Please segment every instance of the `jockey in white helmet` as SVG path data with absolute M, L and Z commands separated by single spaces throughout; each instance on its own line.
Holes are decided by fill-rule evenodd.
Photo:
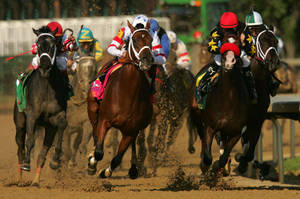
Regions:
M 188 70 L 190 70 L 191 66 L 191 59 L 187 50 L 186 46 L 181 40 L 177 38 L 176 33 L 172 31 L 167 31 L 167 34 L 169 38 L 171 45 L 171 50 L 175 51 L 176 52 L 177 60 L 177 65 L 182 68 L 184 68 Z
M 127 52 L 126 51 L 124 47 L 126 46 L 124 46 L 130 38 L 131 34 L 131 29 L 127 26 L 123 26 L 125 27 L 120 28 L 117 35 L 114 37 L 110 45 L 109 45 L 107 50 L 111 55 L 116 56 L 119 58 L 122 57 L 126 57 Z M 153 39 L 152 44 L 152 51 L 154 60 L 154 64 L 158 64 L 161 65 L 165 64 L 166 60 L 166 57 L 163 50 L 161 45 L 160 44 L 160 40 L 157 34 L 157 32 L 150 32 Z M 133 21 L 132 25 L 136 28 L 135 29 L 145 28 L 148 21 L 149 20 L 147 16 L 143 15 L 138 15 Z

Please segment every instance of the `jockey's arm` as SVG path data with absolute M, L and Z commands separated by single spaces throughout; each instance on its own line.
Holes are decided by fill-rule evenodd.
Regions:
M 247 28 L 241 35 L 241 38 L 243 34 L 244 40 L 241 42 L 244 43 L 243 47 L 248 56 L 252 57 L 254 56 L 256 52 L 256 48 L 254 43 L 253 38 L 251 35 L 250 30 L 249 32 Z
M 31 49 L 32 54 L 37 54 L 37 44 L 35 42 L 32 46 L 32 51 Z
M 77 49 L 76 40 L 75 42 L 75 37 L 72 35 L 68 36 L 68 39 L 66 35 L 64 35 L 62 41 L 63 41 L 63 45 L 64 51 L 73 51 Z
M 209 38 L 208 47 L 208 51 L 213 54 L 220 54 L 220 48 L 219 44 L 221 40 L 221 36 L 220 32 L 216 27 L 210 34 Z
M 94 45 L 95 45 L 95 58 L 96 62 L 99 62 L 102 58 L 103 54 L 103 50 L 100 46 L 100 43 L 97 39 Z
M 164 50 L 163 50 L 158 37 L 157 34 L 155 34 L 153 35 L 152 48 L 153 56 L 154 60 L 154 64 L 162 65 L 166 63 L 166 57 L 164 53 Z
M 123 46 L 124 41 L 126 38 L 125 31 L 125 27 L 122 27 L 119 31 L 117 35 L 117 36 L 114 37 L 111 43 L 108 47 L 107 49 L 108 53 L 114 56 L 121 57 L 122 57 L 123 52 L 124 51 L 119 49 L 122 44 Z

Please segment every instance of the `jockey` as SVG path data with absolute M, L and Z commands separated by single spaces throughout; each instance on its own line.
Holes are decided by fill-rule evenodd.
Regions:
M 77 59 L 81 58 L 80 57 L 85 55 L 94 57 L 96 62 L 99 63 L 102 58 L 103 54 L 103 50 L 100 46 L 100 44 L 98 40 L 94 38 L 93 33 L 90 29 L 86 27 L 82 27 L 77 36 L 76 42 L 79 47 L 72 57 L 68 61 L 67 65 L 69 68 L 70 66 L 72 71 L 76 71 L 75 70 L 77 66 L 77 62 L 72 61 Z
M 68 56 L 67 51 L 72 51 L 76 48 L 76 44 L 75 37 L 72 35 L 69 36 L 63 35 L 63 30 L 61 25 L 57 22 L 51 22 L 47 24 L 47 27 L 52 31 L 58 30 L 55 35 L 56 41 L 57 50 L 56 59 L 56 64 L 59 70 L 66 75 L 67 75 L 67 58 Z M 36 70 L 39 66 L 39 59 L 38 55 L 37 55 L 33 58 L 32 63 L 32 67 Z M 32 46 L 32 54 L 37 54 L 37 49 L 36 43 L 35 42 Z
M 177 38 L 176 33 L 172 31 L 167 31 L 167 34 L 169 38 L 171 45 L 171 50 L 173 50 L 176 52 L 177 60 L 177 66 L 181 67 L 179 68 L 185 68 L 183 69 L 190 70 L 191 68 L 191 59 L 187 50 L 186 46 L 181 40 Z
M 160 44 L 161 44 L 163 50 L 166 57 L 167 58 L 169 54 L 170 48 L 170 41 L 165 30 L 161 27 L 159 26 L 158 22 L 154 19 L 150 19 L 150 30 L 152 33 L 153 35 L 156 31 L 160 40 Z
M 111 43 L 108 47 L 107 49 L 108 53 L 119 58 L 125 58 L 127 55 L 127 51 L 125 50 L 125 46 L 124 46 L 130 38 L 131 34 L 131 29 L 127 26 L 125 26 L 120 29 L 119 30 L 118 34 L 113 39 Z M 154 64 L 162 65 L 165 64 L 166 60 L 166 56 L 164 52 L 160 43 L 160 40 L 157 32 L 150 31 L 150 33 L 153 39 L 152 44 L 152 49 L 154 61 Z M 138 15 L 134 20 L 132 24 L 136 29 L 145 28 L 148 21 L 148 17 L 144 15 Z
M 224 33 L 230 33 L 236 35 L 239 33 L 241 34 L 240 39 L 242 44 L 241 54 L 240 56 L 243 62 L 243 74 L 249 93 L 252 102 L 257 102 L 257 92 L 255 86 L 255 82 L 250 67 L 250 62 L 249 57 L 253 57 L 255 55 L 256 49 L 252 39 L 252 37 L 249 31 L 245 26 L 245 24 L 239 21 L 235 13 L 231 12 L 225 12 L 221 17 L 219 22 L 215 28 L 211 31 L 209 40 L 208 45 L 208 51 L 216 56 L 214 56 L 215 63 L 219 66 L 221 66 L 221 57 L 220 50 L 222 43 Z
M 255 43 L 256 39 L 256 38 L 260 32 L 264 30 L 269 29 L 263 22 L 261 15 L 257 12 L 253 10 L 251 10 L 251 12 L 246 16 L 245 23 L 247 27 L 250 31 L 253 37 L 255 38 L 253 40 Z M 279 78 L 271 76 L 269 83 L 269 91 L 271 95 L 271 96 L 275 96 L 277 92 L 277 90 L 280 84 L 280 83 L 277 79 Z M 275 75 L 274 72 L 273 75 Z M 280 43 L 279 41 L 278 44 Z

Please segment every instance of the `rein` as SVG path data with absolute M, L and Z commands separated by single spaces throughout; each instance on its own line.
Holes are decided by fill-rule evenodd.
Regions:
M 257 52 L 256 59 L 263 62 L 264 64 L 265 62 L 267 54 L 271 51 L 269 50 L 274 50 L 278 57 L 278 53 L 276 48 L 272 46 L 267 49 L 266 52 L 263 52 L 262 47 L 261 49 L 261 44 L 259 40 L 261 35 L 266 32 L 268 31 L 272 33 L 274 36 L 274 33 L 272 31 L 268 30 L 263 30 L 263 31 L 259 33 L 256 39 L 256 46 Z
M 137 51 L 134 46 L 133 43 L 132 39 L 135 33 L 139 32 L 140 31 L 146 31 L 148 33 L 150 32 L 146 29 L 138 29 L 134 31 L 131 36 L 129 42 L 129 49 L 128 47 L 129 55 L 130 59 L 134 62 L 135 62 L 139 67 L 141 63 L 140 61 L 140 57 L 139 57 L 142 51 L 146 49 L 149 49 L 151 51 L 150 47 L 148 46 L 143 46 L 137 53 Z M 131 48 L 135 56 L 138 61 L 135 61 L 131 55 Z
M 49 54 L 50 53 L 45 53 L 45 52 L 40 55 L 39 56 L 39 52 L 38 55 L 39 59 L 44 56 L 48 57 L 50 60 L 52 65 L 54 65 L 56 55 L 57 49 L 55 44 L 54 46 L 54 53 L 52 58 Z M 53 38 L 54 40 L 55 38 L 52 34 L 48 33 L 41 33 L 38 37 L 37 41 L 40 37 L 45 36 L 49 36 Z

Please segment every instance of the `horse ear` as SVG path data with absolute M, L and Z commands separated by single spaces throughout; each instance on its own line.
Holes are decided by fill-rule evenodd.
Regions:
M 127 24 L 131 31 L 132 32 L 136 31 L 135 30 L 135 29 L 129 21 L 127 19 Z
M 51 33 L 54 37 L 58 31 L 58 28 L 57 28 L 52 32 Z
M 39 30 L 37 30 L 33 28 L 32 29 L 33 31 L 36 35 L 37 37 L 40 33 Z
M 150 28 L 150 20 L 148 20 L 146 25 L 145 29 L 149 30 Z

